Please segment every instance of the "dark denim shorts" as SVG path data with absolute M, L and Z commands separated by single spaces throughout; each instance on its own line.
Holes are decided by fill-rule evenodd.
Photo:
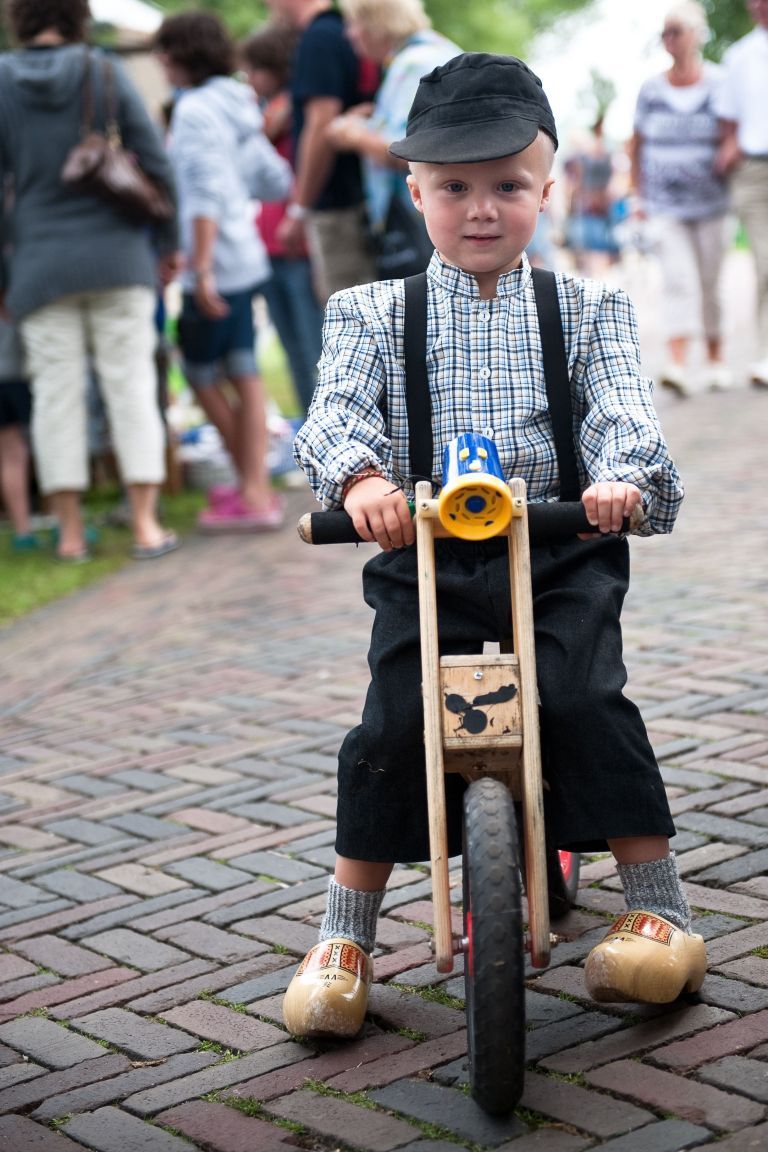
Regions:
M 256 289 L 249 289 L 241 292 L 221 295 L 229 307 L 229 314 L 219 319 L 210 318 L 200 312 L 191 293 L 184 293 L 178 328 L 178 336 L 184 374 L 191 388 L 203 388 L 213 386 L 221 380 L 256 374 L 257 370 L 255 354 L 256 337 L 253 316 L 253 299 Z
M 31 410 L 31 397 L 29 385 L 24 379 L 10 379 L 8 380 L 0 380 L 0 427 L 23 426 L 28 426 L 30 422 Z

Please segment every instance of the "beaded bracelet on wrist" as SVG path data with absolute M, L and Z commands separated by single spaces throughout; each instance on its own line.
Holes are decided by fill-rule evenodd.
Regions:
M 369 466 L 359 472 L 354 474 L 347 479 L 342 487 L 342 500 L 345 500 L 350 490 L 357 484 L 365 479 L 374 478 L 385 478 L 381 470 L 373 466 Z

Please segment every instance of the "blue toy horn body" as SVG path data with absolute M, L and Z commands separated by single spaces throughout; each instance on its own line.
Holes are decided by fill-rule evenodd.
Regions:
M 443 456 L 443 485 L 438 500 L 438 513 L 441 523 L 452 535 L 469 540 L 484 540 L 500 533 L 508 526 L 512 513 L 512 496 L 503 475 L 497 450 L 494 442 L 482 435 L 474 433 L 463 433 L 446 445 Z

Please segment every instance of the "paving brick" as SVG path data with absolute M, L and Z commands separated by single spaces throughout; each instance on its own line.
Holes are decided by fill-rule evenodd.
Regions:
M 32 1105 L 37 1104 L 58 1094 L 90 1084 L 103 1082 L 130 1069 L 130 1062 L 125 1056 L 107 1053 L 105 1049 L 101 1049 L 101 1054 L 97 1059 L 87 1060 L 73 1067 L 39 1076 L 31 1080 L 7 1089 L 0 1093 L 0 1112 L 7 1113 L 26 1110 Z
M 747 981 L 751 983 L 768 987 L 768 960 L 759 956 L 748 956 L 719 966 L 719 971 L 726 977 Z
M 711 884 L 720 887 L 727 887 L 732 884 L 751 877 L 763 874 L 768 870 L 768 848 L 757 849 L 712 867 L 707 868 L 697 874 L 696 879 L 699 883 Z
M 631 1133 L 600 1144 L 601 1152 L 683 1152 L 683 1150 L 703 1144 L 712 1134 L 707 1128 L 684 1121 L 674 1120 L 665 1120 L 657 1123 L 653 1123 Z
M 303 957 L 306 952 L 317 943 L 318 934 L 315 926 L 290 920 L 283 916 L 267 915 L 260 917 L 250 918 L 240 921 L 235 921 L 230 924 L 231 930 L 262 941 L 267 945 L 278 945 L 291 951 L 298 957 Z
M 738 979 L 730 979 L 709 971 L 698 994 L 699 999 L 705 1002 L 722 1008 L 740 1013 L 747 1013 L 759 1011 L 768 1007 L 768 987 L 764 990 L 742 982 Z M 729 966 L 725 965 L 722 971 L 727 971 Z
M 147 1066 L 131 1067 L 119 1074 L 43 1098 L 31 1115 L 36 1119 L 48 1121 L 78 1112 L 89 1111 L 107 1104 L 116 1103 L 130 1095 L 188 1075 L 210 1066 L 218 1060 L 218 1056 L 210 1052 L 191 1052 L 172 1056 L 165 1061 L 151 1060 Z
M 531 1072 L 526 1074 L 524 1089 L 520 1104 L 543 1115 L 562 1122 L 572 1124 L 594 1136 L 606 1138 L 636 1129 L 650 1122 L 654 1117 L 648 1111 L 621 1100 L 616 1100 L 578 1085 Z
M 10 941 L 36 933 L 60 930 L 65 926 L 88 920 L 95 915 L 136 903 L 135 898 L 122 894 L 93 904 L 76 907 L 72 906 L 46 914 L 27 922 L 21 927 L 6 927 L 0 931 L 0 941 Z
M 214 967 L 212 963 L 201 960 L 193 960 L 143 976 L 126 969 L 132 977 L 120 984 L 67 1001 L 60 1007 L 49 1007 L 49 1016 L 58 1019 L 70 1019 L 107 1007 L 112 1007 L 165 987 L 178 984 L 213 971 Z
M 633 1061 L 623 1060 L 586 1073 L 585 1078 L 589 1084 L 649 1105 L 657 1110 L 672 1113 L 683 1119 L 706 1126 L 717 1132 L 730 1132 L 762 1121 L 765 1114 L 764 1106 L 704 1084 Z
M 8 1064 L 0 1068 L 0 1092 L 17 1084 L 45 1074 L 47 1069 L 34 1063 L 22 1059 L 17 1056 L 17 1063 Z
M 392 1030 L 404 1027 L 423 1033 L 429 1039 L 462 1029 L 464 1025 L 464 1013 L 448 1006 L 428 1001 L 417 995 L 402 991 L 393 986 L 375 984 L 371 989 L 368 1011 L 369 1015 L 382 1022 L 385 1027 Z
M 172 1127 L 211 1152 L 266 1152 L 282 1146 L 295 1147 L 293 1134 L 281 1129 L 265 1120 L 248 1116 L 225 1104 L 201 1101 L 194 1101 L 160 1114 L 155 1119 L 156 1123 Z
M 232 857 L 230 861 L 232 866 L 252 873 L 288 883 L 293 883 L 323 874 L 325 870 L 301 860 L 283 855 L 279 853 L 262 851 L 249 853 Z
M 175 1080 L 169 1084 L 157 1086 L 132 1095 L 124 1101 L 124 1108 L 140 1115 L 151 1115 L 176 1105 L 253 1078 L 272 1070 L 305 1058 L 307 1052 L 299 1045 L 286 1040 L 283 1044 L 271 1046 L 263 1051 L 242 1056 L 235 1060 L 226 1060 L 203 1070 Z
M 768 1009 L 745 1017 L 721 1024 L 695 1036 L 657 1049 L 652 1054 L 652 1060 L 666 1067 L 686 1069 L 693 1068 L 722 1056 L 734 1054 L 754 1047 L 768 1039 Z
M 656 1049 L 671 1039 L 696 1033 L 693 1043 L 700 1037 L 701 1031 L 721 1022 L 734 1019 L 732 1013 L 703 1005 L 696 1005 L 611 1034 L 555 1053 L 541 1060 L 542 1066 L 553 1071 L 575 1073 L 628 1056 Z
M 45 829 L 57 837 L 90 845 L 103 845 L 119 839 L 124 841 L 124 836 L 120 830 L 95 821 L 78 818 L 67 818 L 50 822 Z M 57 843 L 63 843 L 60 838 Z
M 219 834 L 237 830 L 250 826 L 250 822 L 244 818 L 220 812 L 215 812 L 203 807 L 195 808 L 191 807 L 169 813 L 169 818 L 175 822 L 211 834 Z
M 82 1061 L 96 1058 L 102 1055 L 104 1050 L 98 1045 L 43 1017 L 26 1017 L 0 1025 L 0 1040 L 25 1055 L 55 1068 L 65 1068 Z
M 0 1006 L 0 1020 L 7 1020 L 38 1009 L 63 1004 L 99 990 L 112 987 L 130 979 L 134 974 L 130 969 L 119 967 L 111 967 L 100 971 L 50 985 L 40 990 L 25 994 Z
M 127 896 L 119 898 L 121 902 L 119 906 L 62 929 L 61 934 L 70 939 L 80 939 L 126 925 L 130 925 L 146 916 L 170 909 L 179 919 L 186 919 L 189 915 L 183 909 L 192 904 L 200 891 L 187 886 L 183 889 L 140 900 Z
M 195 1001 L 162 1013 L 163 1019 L 197 1036 L 217 1042 L 230 1049 L 249 1051 L 285 1041 L 285 1032 L 225 1006 L 207 1001 Z
M 747 928 L 732 932 L 725 936 L 707 944 L 708 960 L 710 967 L 718 966 L 730 960 L 746 955 L 755 949 L 768 946 L 768 923 L 759 923 Z
M 173 925 L 155 932 L 157 938 L 169 942 L 193 954 L 203 956 L 226 963 L 232 963 L 249 958 L 267 951 L 267 945 L 258 943 L 243 936 L 237 935 L 235 930 L 228 932 L 206 924 L 192 921 Z
M 98 876 L 102 879 L 145 897 L 150 897 L 184 889 L 190 887 L 185 881 L 168 876 L 159 871 L 137 863 L 125 863 L 99 872 Z
M 128 929 L 116 929 L 86 937 L 83 942 L 93 950 L 101 952 L 122 963 L 129 964 L 143 971 L 155 971 L 170 965 L 177 964 L 189 958 L 187 954 L 180 950 Z
M 64 1123 L 60 1130 L 76 1139 L 80 1140 L 96 1152 L 150 1152 L 190 1152 L 189 1143 L 181 1138 L 150 1125 L 135 1117 L 128 1115 L 119 1109 L 107 1106 L 92 1112 L 76 1116 Z
M 53 972 L 38 972 L 36 975 L 5 983 L 0 989 L 0 1001 L 14 1000 L 31 992 L 59 983 L 59 979 Z
M 62 940 L 51 933 L 16 942 L 15 950 L 30 959 L 38 965 L 52 970 L 62 976 L 76 976 L 83 975 L 110 967 L 110 961 L 92 952 Z
M 39 887 L 3 875 L 0 879 L 0 905 L 5 905 L 12 908 L 25 908 L 30 904 L 38 903 L 50 899 L 46 891 Z
M 85 1015 L 71 1022 L 71 1028 L 108 1043 L 111 1047 L 123 1050 L 133 1057 L 140 1059 L 157 1060 L 179 1052 L 188 1051 L 196 1046 L 196 1037 L 171 1027 L 153 1022 L 121 1008 L 116 1007 Z
M 720 1140 L 715 1144 L 706 1146 L 715 1148 L 717 1152 L 763 1152 L 768 1142 L 768 1122 L 748 1128 L 744 1128 L 731 1137 Z
M 339 1072 L 328 1080 L 329 1086 L 344 1092 L 354 1092 L 391 1083 L 396 1080 L 435 1068 L 457 1058 L 466 1056 L 466 1032 L 461 1031 L 426 1041 L 393 1054 L 389 1052 L 375 1060 L 365 1062 L 359 1065 L 350 1063 L 347 1069 Z
M 240 888 L 212 895 L 197 888 L 189 889 L 197 895 L 182 907 L 173 908 L 156 913 L 147 912 L 140 915 L 132 925 L 136 930 L 153 932 L 158 928 L 166 927 L 170 924 L 202 916 L 208 912 L 263 892 L 268 886 L 262 881 L 254 881 Z
M 154 841 L 160 841 L 189 835 L 188 829 L 182 826 L 141 813 L 131 812 L 124 815 L 110 818 L 107 822 L 112 827 L 134 836 Z
M 507 1117 L 492 1117 L 483 1112 L 471 1097 L 462 1092 L 420 1079 L 401 1079 L 369 1093 L 369 1098 L 384 1107 L 421 1122 L 440 1125 L 459 1138 L 484 1145 L 496 1145 L 526 1131 L 526 1127 L 514 1114 Z
M 730 1056 L 698 1068 L 697 1078 L 728 1090 L 736 1091 L 764 1104 L 768 1104 L 768 1068 L 763 1061 L 737 1056 Z
M 6 824 L 0 830 L 0 843 L 26 851 L 37 851 L 57 848 L 66 845 L 64 837 L 29 826 L 17 824 L 16 825 Z
M 530 1062 L 536 1062 L 562 1049 L 580 1045 L 619 1030 L 622 1026 L 622 1021 L 599 1010 L 572 1016 L 538 1028 L 526 1036 L 526 1059 Z
M 238 981 L 243 977 L 261 973 L 268 973 L 285 966 L 285 958 L 269 954 L 265 954 L 248 961 L 218 969 L 179 984 L 140 997 L 129 1004 L 130 1009 L 144 1013 L 156 1014 L 193 999 L 202 992 L 215 993 L 222 998 L 227 998 L 227 990 L 238 985 Z
M 0 1147 L 11 1152 L 70 1152 L 85 1151 L 85 1145 L 60 1133 L 44 1127 L 24 1116 L 0 1116 Z
M 20 956 L 18 956 L 7 953 L 0 956 L 0 984 L 5 984 L 36 973 L 36 966 Z
M 119 894 L 121 890 L 115 886 L 93 876 L 67 869 L 48 873 L 38 879 L 41 886 L 66 898 L 82 903 L 90 902 Z
M 202 888 L 206 888 L 216 892 L 237 887 L 250 880 L 250 874 L 242 869 L 232 868 L 209 859 L 201 857 L 191 857 L 175 863 L 171 863 L 166 866 L 167 871 Z
M 307 1091 L 303 1091 L 270 1103 L 269 1112 L 303 1125 L 311 1131 L 336 1139 L 343 1139 L 347 1133 L 356 1133 L 358 1139 L 364 1140 L 364 1149 L 368 1152 L 388 1152 L 403 1145 L 418 1133 L 413 1126 L 386 1114 L 363 1109 L 351 1103 L 331 1097 L 324 1097 Z
M 14 909 L 0 914 L 0 930 L 5 930 L 17 926 L 14 935 L 28 935 L 29 931 L 26 926 L 30 921 L 34 921 L 37 917 L 54 913 L 60 910 L 71 906 L 71 902 L 64 899 L 51 899 L 51 900 L 27 907 Z

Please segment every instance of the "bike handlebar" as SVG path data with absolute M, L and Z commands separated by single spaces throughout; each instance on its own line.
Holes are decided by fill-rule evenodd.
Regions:
M 550 502 L 544 503 L 529 503 L 527 507 L 529 536 L 533 544 L 562 539 L 582 533 L 594 533 L 595 529 L 588 521 L 583 504 L 579 502 Z M 334 510 L 307 514 L 300 518 L 298 526 L 299 535 L 304 542 L 312 544 L 365 543 L 355 530 L 352 520 L 345 510 Z M 631 525 L 629 519 L 624 518 L 622 532 L 629 532 Z

